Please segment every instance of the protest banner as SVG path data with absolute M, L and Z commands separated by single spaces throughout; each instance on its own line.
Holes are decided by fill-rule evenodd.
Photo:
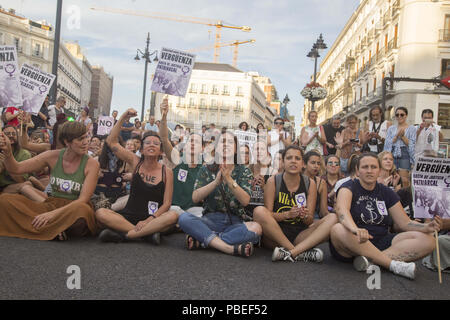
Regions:
M 52 74 L 43 71 L 39 69 L 24 63 L 20 70 L 20 82 L 22 94 L 23 102 L 23 110 L 28 113 L 35 115 L 37 115 L 56 77 Z
M 100 116 L 98 122 L 97 136 L 98 135 L 100 136 L 105 135 L 109 135 L 114 125 L 114 118 L 110 116 Z
M 19 76 L 18 58 L 16 48 L 15 46 L 0 46 L 0 108 L 14 107 L 18 108 L 22 106 L 22 95 Z
M 448 219 L 450 218 L 450 159 L 440 158 L 417 157 L 412 175 L 412 181 L 414 193 L 414 218 L 432 218 L 436 215 Z
M 170 95 L 184 97 L 186 94 L 188 86 L 195 60 L 195 55 L 177 50 L 174 49 L 162 48 L 160 58 L 155 73 L 151 88 L 152 91 L 168 94 Z
M 239 144 L 248 144 L 251 149 L 257 140 L 257 133 L 245 131 L 235 130 L 235 134 L 238 140 Z

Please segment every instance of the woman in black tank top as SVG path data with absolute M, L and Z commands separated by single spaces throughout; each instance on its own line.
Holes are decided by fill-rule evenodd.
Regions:
M 305 154 L 304 160 L 305 164 L 305 174 L 316 182 L 316 189 L 317 199 L 315 211 L 315 218 L 319 219 L 329 214 L 327 202 L 328 202 L 328 196 L 326 183 L 323 179 L 319 177 L 320 172 L 322 163 L 322 157 L 318 152 L 314 151 L 310 151 Z
M 316 202 L 317 192 L 316 182 L 307 176 L 301 174 L 303 166 L 303 152 L 297 145 L 291 145 L 283 153 L 284 173 L 269 178 L 265 189 L 264 198 L 265 207 L 257 207 L 254 211 L 254 221 L 259 223 L 263 229 L 263 245 L 274 249 L 271 261 L 308 261 L 321 262 L 323 258 L 323 252 L 315 246 L 329 239 L 330 230 L 337 221 L 335 214 L 330 214 L 320 220 L 313 219 Z
M 144 134 L 140 151 L 141 157 L 122 147 L 118 141 L 118 137 L 123 123 L 131 117 L 135 116 L 137 112 L 133 109 L 128 109 L 117 122 L 106 141 L 117 157 L 131 166 L 133 173 L 130 196 L 124 209 L 118 213 L 108 209 L 98 209 L 95 214 L 99 223 L 108 228 L 100 232 L 99 239 L 104 242 L 120 242 L 127 239 L 143 238 L 152 240 L 154 244 L 159 244 L 160 238 L 160 232 L 167 230 L 176 224 L 179 216 L 173 211 L 168 211 L 171 205 L 173 190 L 173 176 L 172 171 L 158 162 L 162 152 L 162 145 L 160 137 L 154 132 L 150 131 Z

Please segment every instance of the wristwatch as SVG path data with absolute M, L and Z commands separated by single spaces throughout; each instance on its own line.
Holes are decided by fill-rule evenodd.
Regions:
M 234 190 L 238 185 L 236 182 L 237 181 L 233 181 L 232 186 Z

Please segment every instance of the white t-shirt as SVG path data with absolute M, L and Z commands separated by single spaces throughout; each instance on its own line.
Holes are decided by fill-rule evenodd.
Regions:
M 283 150 L 286 148 L 283 142 L 279 138 L 280 133 L 276 130 L 272 130 L 269 132 L 271 144 L 271 146 L 269 146 L 269 152 L 271 153 L 272 161 L 273 161 L 275 157 L 279 150 Z M 290 138 L 290 134 L 284 130 L 280 132 L 284 133 L 283 134 L 285 139 L 289 139 Z
M 416 140 L 415 149 L 415 157 L 422 155 L 428 152 L 437 153 L 439 149 L 439 134 L 441 126 L 433 124 L 431 126 L 422 130 Z M 419 130 L 419 126 L 417 124 L 416 128 Z

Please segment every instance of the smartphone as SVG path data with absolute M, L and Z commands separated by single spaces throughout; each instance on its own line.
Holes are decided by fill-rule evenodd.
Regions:
M 350 139 L 350 142 L 355 143 L 359 143 L 359 139 Z

